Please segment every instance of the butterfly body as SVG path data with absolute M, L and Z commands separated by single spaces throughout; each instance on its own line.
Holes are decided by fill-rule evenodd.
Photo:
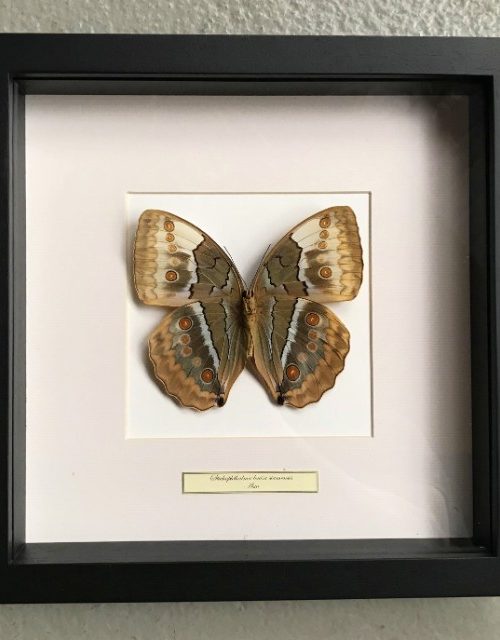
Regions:
M 167 392 L 186 406 L 201 410 L 224 405 L 232 385 L 244 367 L 249 364 L 277 403 L 300 407 L 319 400 L 325 391 L 331 388 L 342 369 L 349 349 L 350 336 L 346 326 L 321 302 L 344 301 L 355 298 L 362 281 L 362 250 L 354 212 L 348 207 L 333 207 L 313 215 L 298 225 L 266 252 L 249 289 L 245 285 L 232 260 L 209 236 L 187 221 L 166 211 L 145 210 L 139 221 L 134 250 L 134 279 L 137 293 L 142 302 L 168 308 L 168 313 L 149 338 L 149 353 L 155 373 Z
M 250 292 L 244 291 L 242 295 L 242 311 L 243 321 L 246 327 L 247 339 L 247 360 L 253 358 L 254 346 L 254 336 L 257 320 L 257 306 L 255 296 Z

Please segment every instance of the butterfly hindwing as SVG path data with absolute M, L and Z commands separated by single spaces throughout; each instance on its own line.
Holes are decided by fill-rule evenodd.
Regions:
M 241 307 L 224 299 L 219 301 L 206 303 L 196 302 L 177 308 L 167 315 L 151 335 L 149 341 L 149 352 L 156 376 L 163 384 L 166 391 L 177 399 L 185 406 L 201 410 L 223 405 L 232 385 L 245 365 L 247 345 L 245 334 L 241 319 Z
M 268 251 L 261 264 L 254 280 L 253 287 L 258 294 L 260 291 L 297 297 L 305 297 L 318 302 L 333 302 L 351 300 L 356 296 L 361 285 L 363 266 L 361 244 L 355 214 L 349 206 L 328 208 L 315 214 L 302 222 L 285 235 L 277 244 Z
M 144 303 L 172 308 L 149 337 L 149 355 L 156 375 L 168 393 L 176 398 L 185 406 L 201 410 L 224 404 L 231 387 L 244 366 L 247 355 L 247 337 L 242 316 L 241 298 L 244 285 L 231 260 L 219 246 L 201 230 L 185 220 L 168 212 L 147 209 L 140 217 L 134 248 L 134 280 L 138 296 Z
M 264 296 L 257 307 L 257 322 L 255 334 L 253 362 L 262 380 L 273 398 L 281 404 L 286 404 L 299 408 L 319 400 L 325 391 L 333 387 L 337 376 L 344 369 L 344 362 L 349 350 L 349 332 L 337 316 L 321 304 L 302 298 L 295 298 Z

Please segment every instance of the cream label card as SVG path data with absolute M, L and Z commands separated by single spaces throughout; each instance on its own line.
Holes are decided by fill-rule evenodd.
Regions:
M 211 494 L 244 493 L 317 493 L 319 489 L 318 471 L 246 471 L 226 472 L 183 472 L 182 477 L 182 491 L 186 494 Z

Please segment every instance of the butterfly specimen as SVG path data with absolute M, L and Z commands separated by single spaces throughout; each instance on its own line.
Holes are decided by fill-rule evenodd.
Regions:
M 355 214 L 349 206 L 330 207 L 314 214 L 296 226 L 266 252 L 250 286 L 246 287 L 232 260 L 221 247 L 206 234 L 186 220 L 162 210 L 145 210 L 139 219 L 134 248 L 134 281 L 138 297 L 144 303 L 168 308 L 168 312 L 149 338 L 149 354 L 155 373 L 167 392 L 185 406 L 201 410 L 223 406 L 236 379 L 248 362 L 275 402 L 299 408 L 319 400 L 325 391 L 333 387 L 349 350 L 350 334 L 339 318 L 321 303 L 352 300 L 357 294 L 362 282 L 362 250 Z

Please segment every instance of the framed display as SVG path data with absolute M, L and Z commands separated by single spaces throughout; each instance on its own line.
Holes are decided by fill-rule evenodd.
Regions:
M 0 598 L 2 602 L 228 600 L 500 595 L 498 454 L 497 255 L 500 45 L 497 39 L 325 37 L 1 35 L 0 63 L 2 362 Z

